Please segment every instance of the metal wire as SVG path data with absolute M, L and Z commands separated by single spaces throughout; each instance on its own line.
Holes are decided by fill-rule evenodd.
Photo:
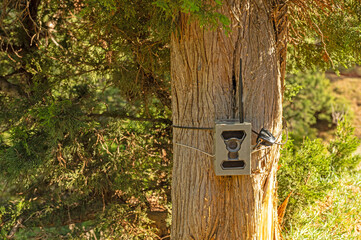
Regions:
M 198 127 L 188 126 L 184 126 L 172 125 L 173 128 L 188 129 L 203 130 L 212 130 L 215 128 L 211 127 L 213 128 L 209 127 Z
M 192 149 L 200 152 L 206 155 L 211 157 L 215 157 L 215 155 L 213 155 L 200 149 L 190 146 L 179 143 L 173 143 L 176 145 Z

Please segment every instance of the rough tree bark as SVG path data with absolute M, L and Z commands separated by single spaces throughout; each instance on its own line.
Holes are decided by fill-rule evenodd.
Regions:
M 276 136 L 280 136 L 282 129 L 282 91 L 285 61 L 285 43 L 286 9 L 284 5 L 266 0 L 224 0 L 221 12 L 232 20 L 231 31 L 228 35 L 221 29 L 211 30 L 200 28 L 196 21 L 189 21 L 186 13 L 180 17 L 179 30 L 172 36 L 171 47 L 172 97 L 173 125 L 204 127 L 213 127 L 215 120 L 238 118 L 237 86 L 232 80 L 233 75 L 238 82 L 240 60 L 242 57 L 244 89 L 245 120 L 252 123 L 252 128 L 258 132 L 263 126 L 268 129 Z M 219 177 L 215 176 L 212 165 L 213 144 L 213 130 L 184 129 L 173 128 L 174 158 L 172 192 L 173 211 L 172 228 L 172 239 L 219 239 L 223 240 L 244 239 L 279 239 L 276 199 L 276 174 L 280 147 L 276 146 L 252 154 L 252 176 L 231 176 Z M 253 143 L 257 136 L 253 136 Z

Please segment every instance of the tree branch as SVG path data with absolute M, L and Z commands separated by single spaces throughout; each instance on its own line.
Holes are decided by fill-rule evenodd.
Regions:
M 10 43 L 8 42 L 3 41 L 1 42 L 0 43 L 0 51 L 10 54 L 16 54 L 18 57 L 22 57 L 20 56 L 19 55 L 19 51 L 20 53 L 23 49 L 23 47 L 22 46 L 18 46 Z
M 114 112 L 105 112 L 101 114 L 94 114 L 96 113 L 88 114 L 89 117 L 101 118 L 99 117 L 106 117 L 122 119 L 126 119 L 134 121 L 146 121 L 150 122 L 163 123 L 171 126 L 172 122 L 170 119 L 162 118 L 146 118 L 131 116 L 129 116 L 122 114 Z
M 11 230 L 8 235 L 8 236 L 5 237 L 8 239 L 12 239 L 17 231 L 18 231 L 18 228 L 22 226 L 22 223 L 23 219 L 21 216 L 16 222 L 16 223 Z

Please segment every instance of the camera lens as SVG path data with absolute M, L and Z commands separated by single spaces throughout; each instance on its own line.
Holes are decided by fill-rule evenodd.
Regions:
M 228 145 L 229 149 L 235 150 L 238 146 L 238 144 L 236 140 L 230 140 L 229 142 L 228 140 Z

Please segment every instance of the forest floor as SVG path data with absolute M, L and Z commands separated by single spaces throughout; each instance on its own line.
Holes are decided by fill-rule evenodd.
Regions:
M 330 190 L 324 198 L 309 206 L 296 212 L 297 224 L 291 226 L 284 234 L 284 239 L 301 240 L 309 239 L 316 240 L 361 240 L 361 171 L 360 171 L 351 172 L 344 175 L 336 181 L 334 188 Z

